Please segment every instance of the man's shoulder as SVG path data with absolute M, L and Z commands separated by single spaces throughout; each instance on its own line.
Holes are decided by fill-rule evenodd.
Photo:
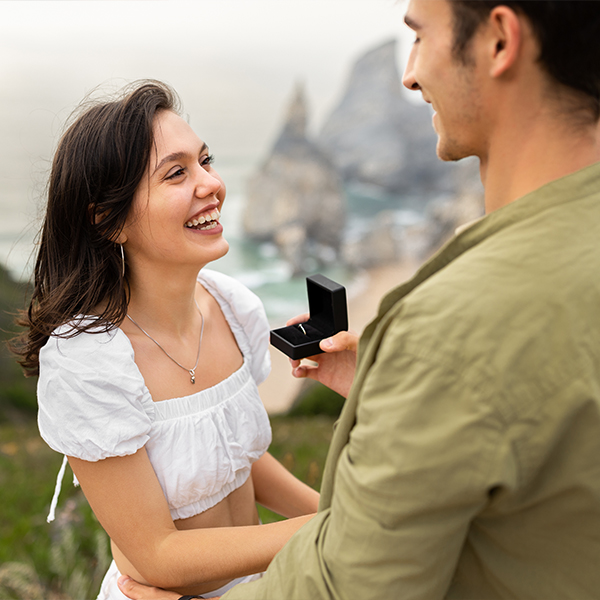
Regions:
M 493 379 L 509 371 L 516 374 L 550 372 L 554 365 L 560 365 L 560 373 L 568 375 L 582 358 L 600 364 L 600 356 L 581 356 L 591 348 L 600 348 L 600 287 L 596 283 L 600 269 L 600 255 L 593 226 L 583 232 L 583 220 L 567 220 L 554 221 L 553 235 L 549 235 L 549 225 L 544 219 L 528 224 L 517 224 L 483 240 L 450 262 L 403 297 L 390 309 L 385 322 L 386 332 L 381 349 L 382 353 L 404 352 L 420 356 L 458 371 L 485 374 Z

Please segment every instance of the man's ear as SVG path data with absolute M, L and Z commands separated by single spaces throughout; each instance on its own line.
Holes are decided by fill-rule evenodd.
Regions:
M 499 77 L 507 73 L 516 63 L 522 49 L 524 21 L 509 7 L 502 5 L 496 7 L 490 12 L 488 33 L 489 37 L 490 76 Z

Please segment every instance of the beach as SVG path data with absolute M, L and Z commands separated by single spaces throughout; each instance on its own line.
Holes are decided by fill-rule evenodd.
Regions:
M 412 276 L 417 267 L 413 262 L 401 261 L 395 264 L 378 267 L 365 272 L 359 277 L 357 285 L 348 290 L 348 303 L 349 329 L 361 334 L 365 326 L 375 317 L 381 299 L 389 290 L 407 280 Z M 272 371 L 268 378 L 259 388 L 262 400 L 269 414 L 279 414 L 284 413 L 290 408 L 300 389 L 302 381 L 292 377 L 288 357 L 271 346 Z

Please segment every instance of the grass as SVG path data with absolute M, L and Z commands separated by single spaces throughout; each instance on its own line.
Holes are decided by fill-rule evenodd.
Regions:
M 30 421 L 16 425 L 2 424 L 0 428 L 0 599 L 38 600 L 65 599 L 81 600 L 95 597 L 103 574 L 109 564 L 109 552 L 106 537 L 96 520 L 80 490 L 74 488 L 66 476 L 61 495 L 59 517 L 51 525 L 45 521 L 62 457 L 51 451 L 38 436 L 36 423 Z
M 312 417 L 299 417 L 279 416 L 271 418 L 273 437 L 270 452 L 276 458 L 291 472 L 298 478 L 317 490 L 320 489 L 323 469 L 332 433 L 334 418 L 329 416 L 317 415 Z M 264 523 L 280 520 L 280 516 L 259 505 L 259 515 Z
M 55 522 L 48 524 L 46 519 L 62 457 L 50 450 L 39 436 L 36 423 L 35 379 L 25 379 L 2 341 L 11 337 L 10 331 L 14 331 L 14 307 L 24 306 L 28 289 L 12 280 L 6 270 L 0 264 L 0 600 L 90 600 L 96 597 L 101 581 L 110 561 L 108 538 L 95 518 L 81 491 L 71 485 L 69 468 L 64 479 Z M 289 416 L 272 417 L 273 440 L 270 450 L 292 473 L 318 491 L 335 418 L 343 400 L 321 386 L 310 386 L 303 391 Z M 264 524 L 282 518 L 259 506 L 259 514 Z
M 49 525 L 45 521 L 62 457 L 50 450 L 40 438 L 35 421 L 27 419 L 19 423 L 0 423 L 0 600 L 84 600 L 95 598 L 103 575 L 110 559 L 107 537 L 93 515 L 81 491 L 71 485 L 70 469 L 65 476 L 55 521 Z M 270 450 L 291 472 L 314 488 L 319 489 L 326 455 L 332 433 L 333 417 L 318 415 L 310 417 L 277 416 L 272 418 L 273 442 Z M 259 506 L 259 514 L 264 523 L 280 519 L 277 515 Z

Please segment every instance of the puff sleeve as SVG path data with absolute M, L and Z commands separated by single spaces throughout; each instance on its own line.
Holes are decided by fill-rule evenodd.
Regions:
M 96 461 L 113 456 L 123 456 L 133 454 L 148 442 L 154 414 L 153 403 L 142 377 L 134 361 L 133 349 L 123 331 L 116 329 L 108 333 L 82 333 L 70 338 L 52 336 L 40 351 L 40 374 L 38 384 L 38 425 L 41 436 L 52 449 L 63 454 L 89 461 Z M 66 331 L 66 326 L 54 332 L 59 335 Z
M 227 320 L 257 385 L 263 382 L 269 374 L 271 369 L 271 362 L 269 350 L 270 330 L 264 307 L 259 297 L 237 280 L 227 275 L 207 269 L 202 269 L 198 277 L 199 282 L 216 298 Z

